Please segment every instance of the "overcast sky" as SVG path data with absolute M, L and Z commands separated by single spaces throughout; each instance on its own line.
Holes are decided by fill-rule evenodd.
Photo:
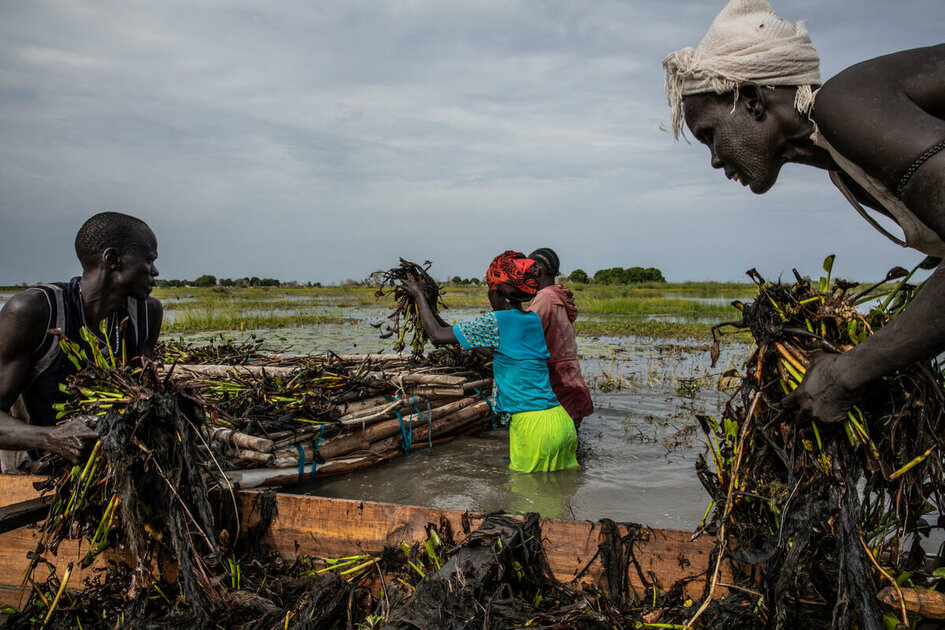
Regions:
M 891 265 L 910 266 L 922 256 L 887 242 L 853 211 L 821 170 L 789 165 L 772 191 L 759 197 L 710 167 L 706 147 L 674 141 L 668 132 L 661 61 L 668 52 L 698 43 L 724 0 L 540 1 L 492 0 L 160 1 L 30 2 L 0 2 L 0 284 L 68 279 L 80 270 L 71 244 L 82 221 L 100 210 L 119 210 L 147 220 L 159 239 L 158 267 L 163 278 L 261 276 L 287 280 L 336 282 L 395 265 L 398 257 L 434 261 L 435 276 L 482 276 L 491 258 L 504 249 L 556 248 L 564 270 L 655 265 L 671 280 L 741 280 L 752 266 L 771 278 L 794 268 L 813 275 L 826 254 L 837 253 L 836 274 L 864 281 L 882 276 Z M 945 40 L 945 3 L 941 0 L 773 0 L 774 9 L 789 20 L 806 19 L 826 79 L 854 62 L 895 51 Z

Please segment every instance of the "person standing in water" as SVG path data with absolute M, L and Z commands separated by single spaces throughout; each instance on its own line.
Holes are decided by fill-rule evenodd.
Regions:
M 495 406 L 497 411 L 511 413 L 509 454 L 511 470 L 528 473 L 576 468 L 578 464 L 576 457 L 577 437 L 573 421 L 558 401 L 550 385 L 547 361 L 550 357 L 546 346 L 540 318 L 537 314 L 524 311 L 522 303 L 531 299 L 538 291 L 538 271 L 536 263 L 517 251 L 506 251 L 494 259 L 486 274 L 492 311 L 467 322 L 450 327 L 438 322 L 426 300 L 419 278 L 407 277 L 402 285 L 416 300 L 422 325 L 433 345 L 458 344 L 465 349 L 488 348 L 495 350 L 493 368 L 497 392 Z
M 539 248 L 528 256 L 537 263 L 539 274 L 539 289 L 527 309 L 539 315 L 550 355 L 548 362 L 550 384 L 558 400 L 574 421 L 575 428 L 579 429 L 582 420 L 594 411 L 589 389 L 583 378 L 577 353 L 576 335 L 573 324 L 579 313 L 571 291 L 555 283 L 560 271 L 560 261 L 556 253 L 550 248 Z

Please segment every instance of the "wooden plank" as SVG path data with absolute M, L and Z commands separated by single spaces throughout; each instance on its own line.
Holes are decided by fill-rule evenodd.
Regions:
M 15 529 L 43 520 L 49 511 L 49 506 L 52 501 L 52 497 L 39 497 L 0 507 L 0 533 L 6 532 Z
M 285 377 L 293 374 L 299 370 L 295 367 L 260 366 L 250 365 L 175 364 L 173 374 L 177 376 L 188 376 L 200 379 L 213 379 L 226 378 L 232 374 L 254 377 L 271 376 Z M 165 373 L 170 370 L 171 366 L 165 366 L 161 372 Z
M 412 544 L 426 539 L 425 525 L 433 524 L 443 533 L 450 532 L 457 543 L 482 522 L 481 516 L 460 511 L 299 495 L 276 494 L 278 514 L 263 541 L 288 558 L 302 552 L 317 557 L 338 557 L 363 552 L 379 552 L 387 545 Z M 664 589 L 680 579 L 691 579 L 684 589 L 689 596 L 700 597 L 714 540 L 707 536 L 689 543 L 689 532 L 643 528 L 645 539 L 635 544 L 634 553 L 645 575 L 655 575 L 658 585 Z M 566 584 L 575 581 L 600 584 L 603 579 L 603 567 L 596 556 L 602 526 L 599 522 L 541 519 L 544 548 L 550 567 L 557 578 Z M 10 589 L 20 585 L 28 561 L 25 555 L 36 548 L 38 533 L 35 529 L 22 528 L 0 534 L 0 605 L 17 605 L 18 597 L 10 598 Z M 38 477 L 0 475 L 0 506 L 37 497 L 32 484 Z M 61 573 L 68 561 L 80 561 L 87 549 L 80 541 L 64 541 L 53 561 Z M 109 559 L 129 559 L 111 549 L 103 553 L 89 570 L 76 569 L 70 580 L 71 587 L 79 587 L 95 567 L 103 566 Z M 243 524 L 246 528 L 259 518 L 251 509 L 259 493 L 241 490 L 237 495 L 242 505 Z M 644 596 L 646 587 L 632 568 L 628 576 L 633 595 Z M 720 582 L 731 583 L 732 576 L 727 564 L 723 564 Z M 628 531 L 625 525 L 617 525 L 621 536 Z M 717 589 L 716 596 L 724 594 L 724 589 Z
M 923 590 L 901 587 L 900 589 L 907 613 L 918 614 L 927 619 L 945 620 L 945 593 L 929 590 Z M 898 593 L 891 587 L 885 587 L 876 596 L 886 609 L 896 614 L 901 610 Z
M 432 523 L 442 531 L 449 529 L 458 543 L 482 521 L 481 517 L 458 511 L 298 495 L 278 494 L 277 499 L 279 514 L 264 541 L 285 556 L 303 553 L 319 557 L 336 557 L 365 552 L 379 552 L 386 546 L 397 546 L 402 541 L 412 544 L 426 539 L 425 526 Z M 685 590 L 688 595 L 698 597 L 701 593 L 709 557 L 715 541 L 706 536 L 692 543 L 688 532 L 643 528 L 643 534 L 648 539 L 637 544 L 635 554 L 645 575 L 654 574 L 660 587 L 665 589 L 680 579 L 691 579 Z M 541 524 L 547 560 L 555 576 L 564 583 L 573 583 L 587 567 L 579 582 L 599 583 L 604 572 L 597 554 L 601 527 L 597 522 L 542 519 Z M 240 492 L 246 527 L 256 521 L 252 510 L 254 492 Z M 646 588 L 634 569 L 629 574 L 629 582 L 636 595 L 644 595 Z M 730 582 L 731 572 L 723 566 L 721 582 Z M 619 526 L 620 535 L 627 534 L 627 526 Z

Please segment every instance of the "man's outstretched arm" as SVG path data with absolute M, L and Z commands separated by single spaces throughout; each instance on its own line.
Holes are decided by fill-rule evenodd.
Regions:
M 37 292 L 20 293 L 8 301 L 0 312 L 0 449 L 13 450 L 43 449 L 58 453 L 75 463 L 92 445 L 98 436 L 79 419 L 59 425 L 47 427 L 29 425 L 11 415 L 9 410 L 26 387 L 31 365 L 31 354 L 43 340 L 49 316 L 48 307 L 44 296 Z
M 800 419 L 814 418 L 824 422 L 841 422 L 863 388 L 871 382 L 887 374 L 945 351 L 945 262 L 932 274 L 909 306 L 889 324 L 851 350 L 841 355 L 825 354 L 813 363 L 797 390 L 784 401 L 787 406 L 797 408 Z
M 816 119 L 822 133 L 844 155 L 886 186 L 894 194 L 901 192 L 901 200 L 918 219 L 945 241 L 945 148 L 921 159 L 945 137 L 945 44 L 888 55 L 852 66 L 827 82 L 816 97 Z M 904 366 L 945 352 L 945 266 L 940 265 L 910 305 L 890 324 L 844 355 L 823 354 L 811 367 L 799 388 L 785 402 L 798 408 L 801 419 L 812 417 L 827 422 L 841 422 L 861 390 L 869 383 Z

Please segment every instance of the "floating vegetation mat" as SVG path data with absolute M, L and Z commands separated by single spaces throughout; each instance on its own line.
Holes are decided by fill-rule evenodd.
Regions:
M 749 330 L 757 343 L 741 374 L 741 384 L 719 418 L 700 417 L 714 466 L 701 459 L 697 471 L 714 504 L 703 529 L 719 538 L 704 602 L 716 615 L 738 617 L 742 628 L 803 628 L 822 627 L 876 629 L 914 626 L 922 615 L 897 603 L 930 589 L 942 589 L 945 570 L 930 576 L 924 544 L 931 528 L 945 526 L 945 450 L 945 403 L 942 368 L 933 358 L 898 370 L 868 386 L 842 423 L 799 422 L 781 402 L 801 382 L 809 365 L 822 354 L 847 352 L 890 322 L 920 289 L 903 270 L 894 270 L 887 279 L 905 278 L 855 293 L 852 283 L 830 281 L 831 256 L 823 266 L 828 275 L 814 284 L 797 276 L 795 284 L 769 283 L 752 270 L 749 274 L 759 287 L 759 298 L 743 307 L 743 320 L 729 325 Z M 724 599 L 711 601 L 719 564 L 730 561 L 754 567 L 742 593 L 750 593 L 750 614 Z M 883 598 L 893 603 L 883 611 L 876 593 L 885 588 Z M 864 315 L 856 307 L 868 301 L 876 305 Z

